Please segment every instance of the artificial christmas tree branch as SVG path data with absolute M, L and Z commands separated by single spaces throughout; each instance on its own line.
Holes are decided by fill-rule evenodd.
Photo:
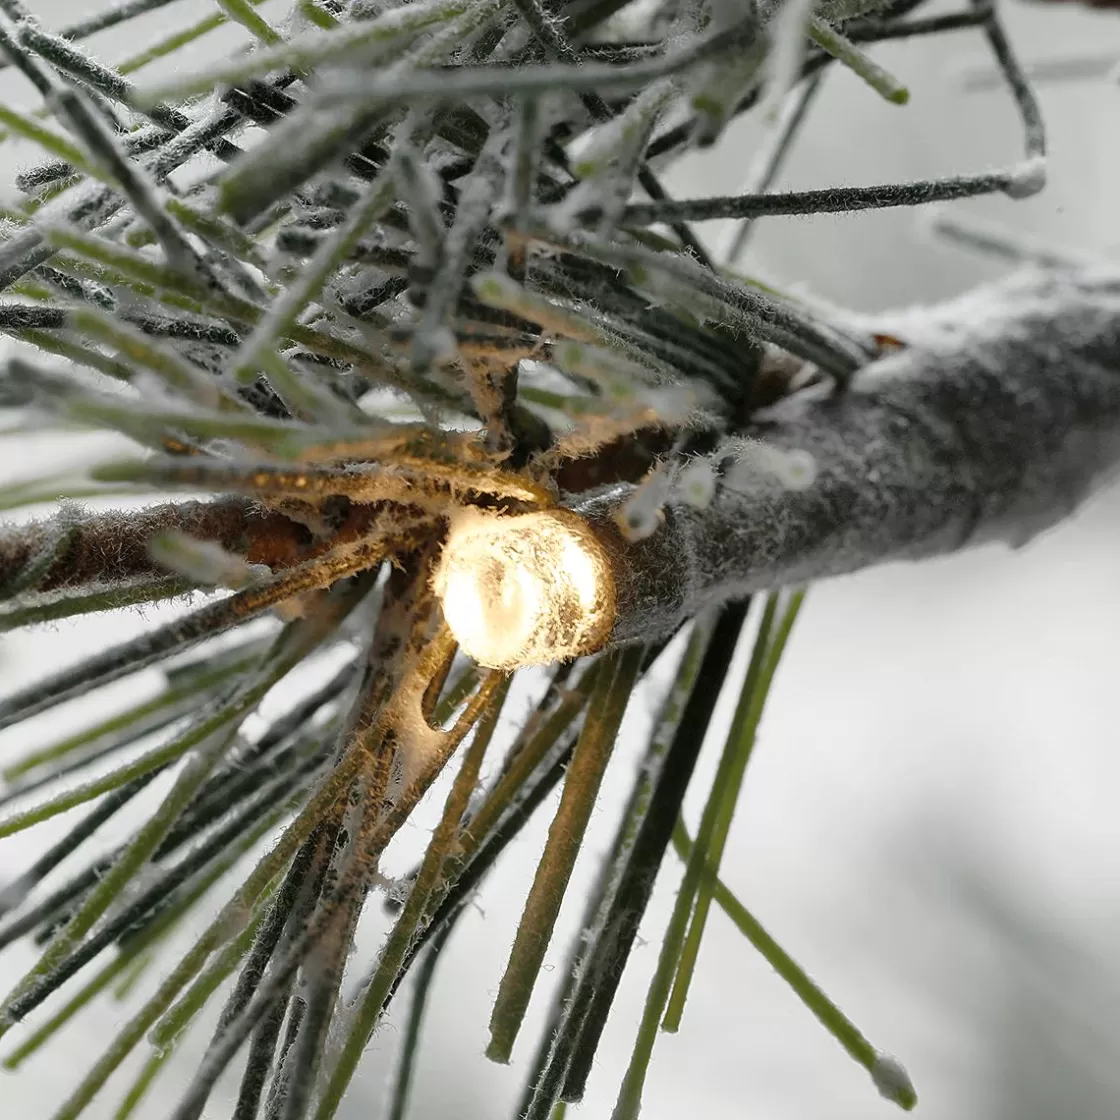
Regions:
M 118 974 L 132 984 L 157 942 L 201 908 L 212 920 L 141 1003 L 55 1116 L 75 1120 L 147 1035 L 152 1046 L 116 1116 L 134 1115 L 224 979 L 239 974 L 185 1097 L 157 1114 L 199 1117 L 243 1043 L 249 1051 L 233 1116 L 330 1120 L 423 947 L 426 972 L 499 858 L 559 786 L 561 802 L 501 981 L 491 1054 L 513 1061 L 583 838 L 633 690 L 672 683 L 584 927 L 570 978 L 522 1094 L 523 1114 L 546 1120 L 559 1100 L 580 1099 L 716 707 L 728 686 L 741 692 L 726 785 L 708 798 L 720 820 L 701 827 L 647 1007 L 618 1115 L 633 1116 L 672 976 L 671 1022 L 678 1020 L 744 764 L 800 595 L 772 630 L 781 587 L 996 539 L 1018 542 L 1065 516 L 1113 470 L 1120 450 L 1120 281 L 1114 272 L 986 232 L 1004 255 L 1049 265 L 941 306 L 860 318 L 728 271 L 685 221 L 878 208 L 996 192 L 1014 200 L 1044 188 L 1046 143 L 1038 108 L 992 2 L 925 17 L 921 0 L 827 0 L 815 5 L 615 0 L 297 0 L 288 16 L 227 0 L 114 68 L 85 49 L 84 38 L 164 7 L 164 0 L 126 0 L 57 34 L 40 27 L 20 0 L 0 0 L 0 55 L 38 109 L 0 108 L 4 128 L 40 146 L 45 160 L 18 175 L 0 246 L 0 332 L 55 357 L 54 366 L 12 355 L 0 377 L 0 404 L 29 411 L 40 430 L 107 429 L 134 442 L 138 457 L 0 489 L 2 509 L 63 502 L 47 515 L 0 530 L 0 630 L 192 593 L 175 615 L 0 698 L 0 731 L 72 701 L 67 735 L 26 747 L 5 766 L 0 839 L 83 806 L 82 817 L 1 893 L 0 947 L 33 935 L 44 954 L 3 1003 L 2 1035 L 64 986 L 78 991 L 14 1046 L 7 1063 L 22 1063 Z M 873 95 L 904 104 L 907 86 L 881 66 L 875 43 L 945 34 L 985 39 L 1018 115 L 1020 163 L 922 182 L 782 191 L 781 165 L 842 65 Z M 735 117 L 782 101 L 790 107 L 739 198 L 669 198 L 660 171 L 693 148 L 719 145 Z M 472 733 L 437 832 L 413 876 L 394 881 L 380 865 L 387 847 L 426 835 L 413 813 Z M 134 73 L 230 21 L 244 46 L 191 72 Z M 374 962 L 347 958 L 377 890 L 393 923 Z M 898 1105 L 915 1102 L 907 1076 L 864 1043 L 849 1049 Z M 124 709 L 90 718 L 84 699 L 120 679 L 135 691 Z M 66 500 L 150 493 L 149 507 L 89 513 Z M 393 1108 L 403 1117 L 423 1005 L 417 1000 Z M 755 671 L 730 681 L 743 628 L 755 628 Z M 491 733 L 506 751 L 480 789 L 478 765 Z M 304 673 L 330 660 L 329 684 L 313 688 Z M 553 664 L 544 687 L 520 667 Z M 677 665 L 676 631 L 689 630 L 686 659 Z M 746 596 L 767 589 L 760 622 Z
M 574 525 L 566 512 L 453 525 L 445 555 L 445 598 L 472 587 L 484 614 L 458 630 L 460 641 L 485 662 L 506 667 L 550 659 L 557 650 L 591 653 L 605 645 L 662 639 L 702 610 L 732 598 L 846 573 L 891 560 L 916 560 L 995 540 L 1018 545 L 1065 518 L 1120 467 L 1120 273 L 1084 270 L 1027 271 L 949 303 L 875 321 L 897 349 L 860 370 L 845 390 L 819 383 L 762 410 L 714 455 L 666 470 L 661 486 L 622 484 L 574 505 L 583 523 Z M 581 618 L 587 628 L 538 644 L 505 621 L 499 599 L 527 564 L 538 565 L 542 587 L 550 582 L 551 552 L 532 559 L 505 543 L 508 534 L 532 536 L 550 515 L 588 561 L 608 606 L 589 596 L 556 602 L 557 617 Z
M 916 560 L 994 540 L 1017 546 L 1066 517 L 1120 468 L 1120 275 L 1029 272 L 915 316 L 915 342 L 865 368 L 843 394 L 822 386 L 796 394 L 756 415 L 743 434 L 749 443 L 714 467 L 714 495 L 701 507 L 681 497 L 664 503 L 662 524 L 641 540 L 627 539 L 626 512 L 636 488 L 623 485 L 578 506 L 609 554 L 617 611 L 611 642 L 650 639 L 668 632 L 712 603 L 769 588 L 799 584 L 892 560 Z M 906 319 L 901 316 L 892 332 L 906 339 Z

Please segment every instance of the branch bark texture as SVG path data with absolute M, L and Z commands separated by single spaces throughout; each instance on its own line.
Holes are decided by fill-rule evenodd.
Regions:
M 834 576 L 888 561 L 921 559 L 996 540 L 1019 546 L 1070 514 L 1115 470 L 1120 459 L 1120 274 L 1030 271 L 939 307 L 885 317 L 870 324 L 904 345 L 865 369 L 845 393 L 820 386 L 794 394 L 756 416 L 749 433 L 769 449 L 813 458 L 809 482 L 794 489 L 775 471 L 752 469 L 749 447 L 745 462 L 725 462 L 714 495 L 705 508 L 671 497 L 661 527 L 643 540 L 630 540 L 619 526 L 619 515 L 634 494 L 634 486 L 616 486 L 578 505 L 611 556 L 618 606 L 611 644 L 662 636 L 708 605 L 764 589 Z
M 267 509 L 238 496 L 204 502 L 194 501 L 161 504 L 140 510 L 65 513 L 48 520 L 0 528 L 0 592 L 38 566 L 30 583 L 20 590 L 47 592 L 91 586 L 114 586 L 168 575 L 149 552 L 149 542 L 155 534 L 174 529 L 202 540 L 213 541 L 253 563 L 276 569 L 287 568 L 316 556 L 334 543 L 346 543 L 367 530 L 375 515 L 372 507 L 353 507 L 329 540 L 317 540 L 309 530 L 282 513 Z

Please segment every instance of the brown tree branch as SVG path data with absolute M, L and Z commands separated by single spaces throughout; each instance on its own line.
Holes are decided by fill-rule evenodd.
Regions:
M 161 504 L 140 510 L 76 513 L 67 510 L 47 520 L 0 528 L 0 590 L 47 592 L 91 586 L 117 586 L 161 577 L 169 574 L 149 554 L 148 543 L 155 534 L 173 529 L 203 540 L 212 541 L 252 562 L 278 571 L 322 553 L 328 546 L 352 540 L 369 526 L 375 513 L 371 507 L 352 507 L 329 541 L 316 538 L 308 529 L 281 513 L 262 508 L 240 497 L 230 497 L 207 502 L 196 500 Z

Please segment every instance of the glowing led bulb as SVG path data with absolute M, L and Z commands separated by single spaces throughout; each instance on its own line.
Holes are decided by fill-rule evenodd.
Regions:
M 604 645 L 614 622 L 614 589 L 607 557 L 600 543 L 580 516 L 564 509 L 507 516 L 466 509 L 454 515 L 433 584 L 449 627 L 463 650 L 483 667 L 507 670 L 548 663 L 593 652 Z

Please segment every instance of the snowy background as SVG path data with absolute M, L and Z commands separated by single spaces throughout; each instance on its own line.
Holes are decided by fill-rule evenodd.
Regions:
M 773 693 L 724 864 L 724 879 L 877 1045 L 901 1057 L 917 1083 L 923 1120 L 1113 1120 L 1120 1112 L 1120 940 L 1120 759 L 1116 701 L 1120 683 L 1120 492 L 1113 490 L 1060 529 L 1016 553 L 997 547 L 917 567 L 890 567 L 813 588 Z M 645 1118 L 878 1120 L 896 1112 L 718 913 L 713 913 L 680 1035 L 660 1037 L 647 1088 Z M 1004 91 L 967 92 L 962 72 L 988 63 L 979 32 L 882 47 L 876 56 L 912 87 L 911 105 L 892 108 L 841 72 L 832 73 L 778 185 L 796 188 L 965 172 L 1011 162 L 1022 150 L 1014 113 Z M 490 1008 L 547 821 L 542 813 L 461 924 L 440 965 L 413 1101 L 414 1117 L 488 1120 L 510 1115 L 523 1070 L 490 1065 L 483 1057 Z M 933 241 L 916 211 L 895 211 L 839 218 L 769 219 L 758 227 L 747 266 L 861 310 L 948 296 L 1001 271 L 1000 265 Z M 1024 203 L 996 198 L 958 204 L 960 209 L 1092 254 L 1120 252 L 1120 87 L 1099 78 L 1040 85 L 1053 153 L 1048 191 Z M 0 1073 L 0 1117 L 22 1120 L 48 1118 L 129 1010 L 107 999 L 93 1005 L 17 1075 Z M 667 874 L 660 885 L 579 1117 L 607 1117 L 626 1061 L 676 882 Z M 1010 33 L 1025 60 L 1120 56 L 1120 15 L 1006 5 Z M 3 691 L 138 630 L 142 617 L 67 624 L 2 639 L 0 681 Z M 737 126 L 718 151 L 686 160 L 671 178 L 677 195 L 736 192 L 758 136 Z M 596 852 L 606 844 L 635 760 L 623 737 L 560 932 L 571 933 Z M 91 441 L 0 442 L 3 482 L 35 475 L 90 456 Z M 375 1038 L 340 1118 L 374 1117 L 400 1032 L 392 1021 Z M 102 34 L 91 46 L 113 60 L 198 15 L 199 0 L 184 0 L 127 31 Z M 63 820 L 0 843 L 0 882 L 13 875 L 66 824 Z M 200 1030 L 139 1114 L 161 1118 L 205 1040 Z M 75 713 L 64 710 L 0 740 L 4 752 L 73 724 Z M 47 26 L 58 27 L 90 10 L 83 0 L 30 0 Z M 0 957 L 4 987 L 27 967 L 32 951 L 21 945 Z M 135 1065 L 106 1089 L 89 1116 L 108 1118 Z M 26 88 L 9 71 L 0 77 L 0 97 L 28 105 Z M 1 181 L 32 161 L 29 152 L 6 145 Z M 105 693 L 107 710 L 144 685 L 142 680 Z M 550 949 L 547 968 L 558 969 L 567 953 L 564 935 Z M 371 925 L 356 949 L 371 960 L 379 930 Z M 639 693 L 632 726 L 646 717 L 651 701 Z M 534 1043 L 527 1031 L 514 1056 L 528 1060 Z M 208 1116 L 228 1116 L 228 1102 L 215 1096 Z M 549 995 L 541 989 L 533 1005 L 539 1020 Z M 702 796 L 711 753 L 692 791 Z M 703 230 L 715 242 L 726 233 L 713 222 Z

